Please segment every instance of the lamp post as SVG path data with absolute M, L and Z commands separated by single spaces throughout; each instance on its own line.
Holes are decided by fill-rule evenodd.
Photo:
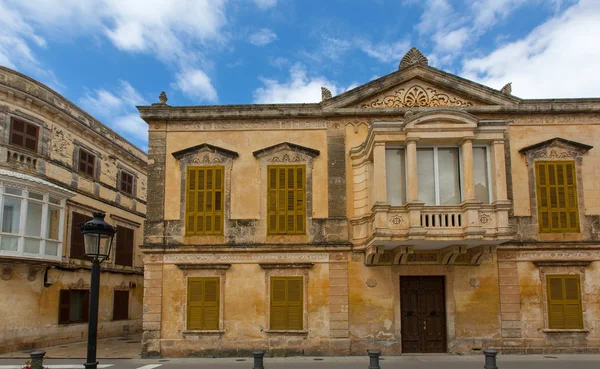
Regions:
M 84 237 L 85 255 L 92 263 L 89 302 L 88 336 L 87 351 L 87 359 L 84 365 L 85 369 L 96 369 L 98 364 L 96 360 L 97 342 L 98 309 L 99 299 L 100 264 L 110 256 L 113 238 L 118 229 L 104 221 L 105 214 L 101 212 L 93 212 L 93 219 L 80 225 L 80 230 Z

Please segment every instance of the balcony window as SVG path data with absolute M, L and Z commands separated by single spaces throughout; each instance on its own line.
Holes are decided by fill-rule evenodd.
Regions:
M 402 149 L 386 149 L 386 177 L 387 199 L 391 205 L 402 205 L 406 203 L 406 172 L 405 151 Z
M 0 254 L 39 258 L 60 260 L 62 252 L 62 237 L 61 232 L 64 207 L 64 201 L 47 194 L 31 190 L 8 187 L 0 187 L 0 193 L 2 204 L 0 208 L 0 218 L 2 222 L 0 237 Z
M 461 190 L 460 167 L 459 149 L 454 147 L 434 147 L 432 148 L 419 148 L 417 151 L 417 167 L 419 196 L 419 200 L 425 202 L 425 205 L 456 205 L 461 203 Z
M 488 161 L 488 151 L 486 147 L 473 147 L 473 156 L 474 178 L 475 196 L 477 201 L 483 202 L 485 204 L 489 204 L 491 199 L 490 194 L 489 174 L 488 172 L 489 168 Z

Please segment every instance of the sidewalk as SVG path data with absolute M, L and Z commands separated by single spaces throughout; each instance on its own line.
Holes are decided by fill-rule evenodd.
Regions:
M 139 358 L 141 350 L 141 334 L 102 339 L 98 339 L 97 354 L 98 359 L 124 359 Z M 75 358 L 85 358 L 87 351 L 87 341 L 60 345 L 40 349 L 46 351 L 46 358 L 60 358 L 64 359 Z M 1 354 L 0 358 L 23 358 L 28 359 L 30 350 Z

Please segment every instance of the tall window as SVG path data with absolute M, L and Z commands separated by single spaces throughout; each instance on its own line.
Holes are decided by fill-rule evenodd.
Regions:
M 388 202 L 392 205 L 402 205 L 406 203 L 406 186 L 405 151 L 402 149 L 386 149 L 386 185 Z
M 120 191 L 130 195 L 133 195 L 133 182 L 134 178 L 133 175 L 127 172 L 121 170 L 120 175 L 120 183 L 119 185 Z
M 84 240 L 83 235 L 80 230 L 80 225 L 93 219 L 91 217 L 81 213 L 73 212 L 71 218 L 71 235 L 70 239 L 71 243 L 70 248 L 70 258 L 79 259 L 85 259 L 85 255 Z
M 271 277 L 271 296 L 270 319 L 270 330 L 303 330 L 303 281 L 302 277 Z
M 89 303 L 89 290 L 60 290 L 59 295 L 59 324 L 64 324 L 86 322 L 88 321 Z
M 268 227 L 268 234 L 272 235 L 281 234 L 305 234 L 305 228 L 306 201 L 305 186 L 306 178 L 304 165 L 293 165 L 289 166 L 268 166 L 268 215 L 267 219 Z
M 38 142 L 39 134 L 39 127 L 35 125 L 16 119 L 12 119 L 11 129 L 10 136 L 10 144 L 22 147 L 32 151 L 37 151 Z
M 114 291 L 113 306 L 113 320 L 125 320 L 129 319 L 129 291 L 117 290 Z
M 80 147 L 79 152 L 78 168 L 79 172 L 86 174 L 94 178 L 95 160 L 95 155 L 81 148 Z
M 583 326 L 580 281 L 578 275 L 548 275 L 547 279 L 548 313 L 549 329 L 582 329 Z
M 219 313 L 220 307 L 219 302 L 220 298 L 219 289 L 219 278 L 188 278 L 187 330 L 219 330 Z
M 9 187 L 0 188 L 2 204 L 0 211 L 0 217 L 2 221 L 0 236 L 0 254 L 20 255 L 37 258 L 60 259 L 62 238 L 61 231 L 64 205 L 64 201 L 49 195 L 27 190 Z
M 460 204 L 461 200 L 459 154 L 458 148 L 435 148 L 421 148 L 417 149 L 417 155 L 419 199 L 425 202 L 425 205 L 455 205 Z
M 186 235 L 219 235 L 223 234 L 223 227 L 224 219 L 223 215 L 224 201 L 224 171 L 223 167 L 189 167 L 187 171 L 187 188 L 186 211 Z
M 489 166 L 488 161 L 488 151 L 487 147 L 473 147 L 473 158 L 474 180 L 475 197 L 477 201 L 479 201 L 485 204 L 489 204 L 491 200 L 490 197 L 490 185 L 488 171 Z M 503 170 L 500 167 L 499 170 Z
M 577 192 L 575 172 L 575 166 L 573 161 L 537 161 L 535 165 L 537 185 L 538 217 L 540 232 L 579 232 L 577 196 Z
M 134 240 L 134 230 L 129 228 L 124 227 L 120 227 L 116 235 L 115 263 L 115 264 L 119 265 L 128 266 L 133 266 Z

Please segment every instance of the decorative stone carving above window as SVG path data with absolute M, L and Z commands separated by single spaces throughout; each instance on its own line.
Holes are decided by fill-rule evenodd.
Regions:
M 536 159 L 548 159 L 552 160 L 569 159 L 574 159 L 581 158 L 583 154 L 593 148 L 593 146 L 557 137 L 552 139 L 522 148 L 518 151 L 526 156 L 528 164 L 530 164 Z
M 260 159 L 266 158 L 267 162 L 275 164 L 282 163 L 299 163 L 304 162 L 306 156 L 313 158 L 321 153 L 317 150 L 313 149 L 288 142 L 282 142 L 282 143 L 275 145 L 253 152 L 254 156 Z
M 175 158 L 179 160 L 181 164 L 191 164 L 204 166 L 207 165 L 217 165 L 225 163 L 229 159 L 234 159 L 240 156 L 236 152 L 204 143 L 192 147 L 174 152 L 172 154 Z
M 447 93 L 438 92 L 437 88 L 427 87 L 422 87 L 418 85 L 414 85 L 404 89 L 404 87 L 388 92 L 388 94 L 361 105 L 364 108 L 394 108 L 417 107 L 449 107 L 474 106 L 473 102 L 465 100 Z

